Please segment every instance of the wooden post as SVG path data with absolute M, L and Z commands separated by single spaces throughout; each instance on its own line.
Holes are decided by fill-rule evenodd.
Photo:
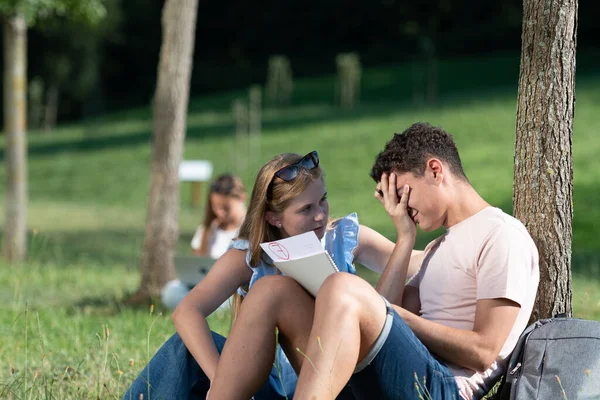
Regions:
M 198 208 L 200 205 L 202 193 L 202 182 L 197 181 L 193 181 L 192 183 L 191 181 L 191 204 L 192 208 Z
M 340 53 L 336 56 L 336 60 L 338 75 L 336 90 L 340 93 L 336 93 L 336 97 L 339 101 L 340 107 L 348 109 L 352 108 L 358 103 L 360 94 L 361 66 L 358 54 L 353 52 L 351 53 Z
M 233 101 L 232 106 L 233 117 L 234 117 L 236 128 L 236 143 L 235 150 L 233 154 L 234 159 L 232 163 L 235 166 L 237 174 L 247 168 L 248 156 L 249 116 L 249 110 L 248 105 L 245 99 L 239 98 Z
M 289 104 L 293 90 L 293 75 L 289 59 L 285 56 L 281 55 L 276 55 L 269 57 L 266 87 L 266 96 L 272 105 L 280 106 Z
M 210 180 L 212 173 L 212 164 L 206 160 L 182 160 L 179 166 L 178 177 L 180 182 L 190 182 L 190 204 L 192 208 L 196 208 L 202 205 L 202 195 L 204 183 L 205 182 Z

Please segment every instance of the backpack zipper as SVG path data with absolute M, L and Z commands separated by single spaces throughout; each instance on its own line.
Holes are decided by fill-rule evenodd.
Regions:
M 514 368 L 509 372 L 509 375 L 514 375 L 520 368 L 522 364 L 520 363 L 522 362 L 518 362 Z

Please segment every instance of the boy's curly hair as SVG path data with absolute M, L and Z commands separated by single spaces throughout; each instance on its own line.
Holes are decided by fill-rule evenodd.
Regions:
M 391 172 L 404 173 L 409 172 L 421 178 L 425 172 L 426 162 L 428 158 L 434 157 L 446 163 L 454 175 L 468 182 L 467 178 L 463 170 L 457 148 L 451 135 L 441 128 L 420 122 L 414 124 L 400 134 L 395 133 L 393 138 L 387 142 L 385 147 L 378 155 L 370 173 L 375 182 L 379 182 L 382 174 Z

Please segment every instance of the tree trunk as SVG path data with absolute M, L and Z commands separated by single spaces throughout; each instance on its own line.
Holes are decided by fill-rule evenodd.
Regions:
M 4 114 L 6 141 L 6 158 L 7 176 L 3 252 L 6 259 L 11 262 L 23 260 L 26 256 L 27 250 L 27 159 L 26 132 L 27 118 L 26 105 L 27 81 L 26 77 L 27 45 L 27 27 L 23 15 L 17 15 L 10 17 L 6 17 L 4 24 Z
M 163 8 L 162 19 L 163 37 L 158 68 L 157 86 L 154 99 L 154 126 L 152 148 L 151 179 L 141 269 L 141 284 L 137 293 L 131 298 L 129 302 L 143 302 L 159 296 L 161 287 L 174 276 L 173 256 L 179 232 L 178 223 L 180 196 L 178 170 L 182 156 L 185 133 L 197 9 L 197 0 L 167 0 Z
M 575 58 L 576 52 L 577 0 L 524 0 L 521 64 L 518 97 L 514 167 L 513 207 L 515 216 L 524 223 L 536 243 L 540 257 L 540 283 L 532 319 L 546 318 L 558 313 L 572 314 L 571 261 L 572 229 L 572 177 L 572 135 L 575 99 Z

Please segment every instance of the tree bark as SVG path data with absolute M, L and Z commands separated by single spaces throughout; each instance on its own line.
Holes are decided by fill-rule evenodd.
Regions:
M 152 148 L 151 177 L 141 269 L 141 283 L 138 291 L 129 302 L 143 302 L 159 296 L 161 287 L 174 276 L 173 257 L 179 231 L 178 223 L 180 196 L 178 170 L 182 156 L 185 134 L 197 10 L 197 0 L 167 0 L 164 5 L 162 15 L 163 37 L 158 68 L 157 86 L 154 99 L 154 124 Z
M 8 262 L 14 262 L 22 260 L 27 256 L 27 155 L 26 134 L 27 116 L 26 106 L 27 80 L 26 76 L 27 50 L 27 27 L 24 17 L 19 14 L 5 18 L 4 23 L 4 113 L 6 144 L 6 162 L 7 174 L 3 253 Z
M 519 83 L 514 164 L 513 208 L 515 216 L 524 223 L 536 243 L 540 257 L 540 284 L 531 320 L 550 317 L 558 313 L 572 314 L 571 262 L 573 205 L 572 200 L 573 180 L 572 157 L 572 139 L 575 98 L 575 71 L 576 37 L 578 2 L 574 0 L 524 0 L 521 63 Z

